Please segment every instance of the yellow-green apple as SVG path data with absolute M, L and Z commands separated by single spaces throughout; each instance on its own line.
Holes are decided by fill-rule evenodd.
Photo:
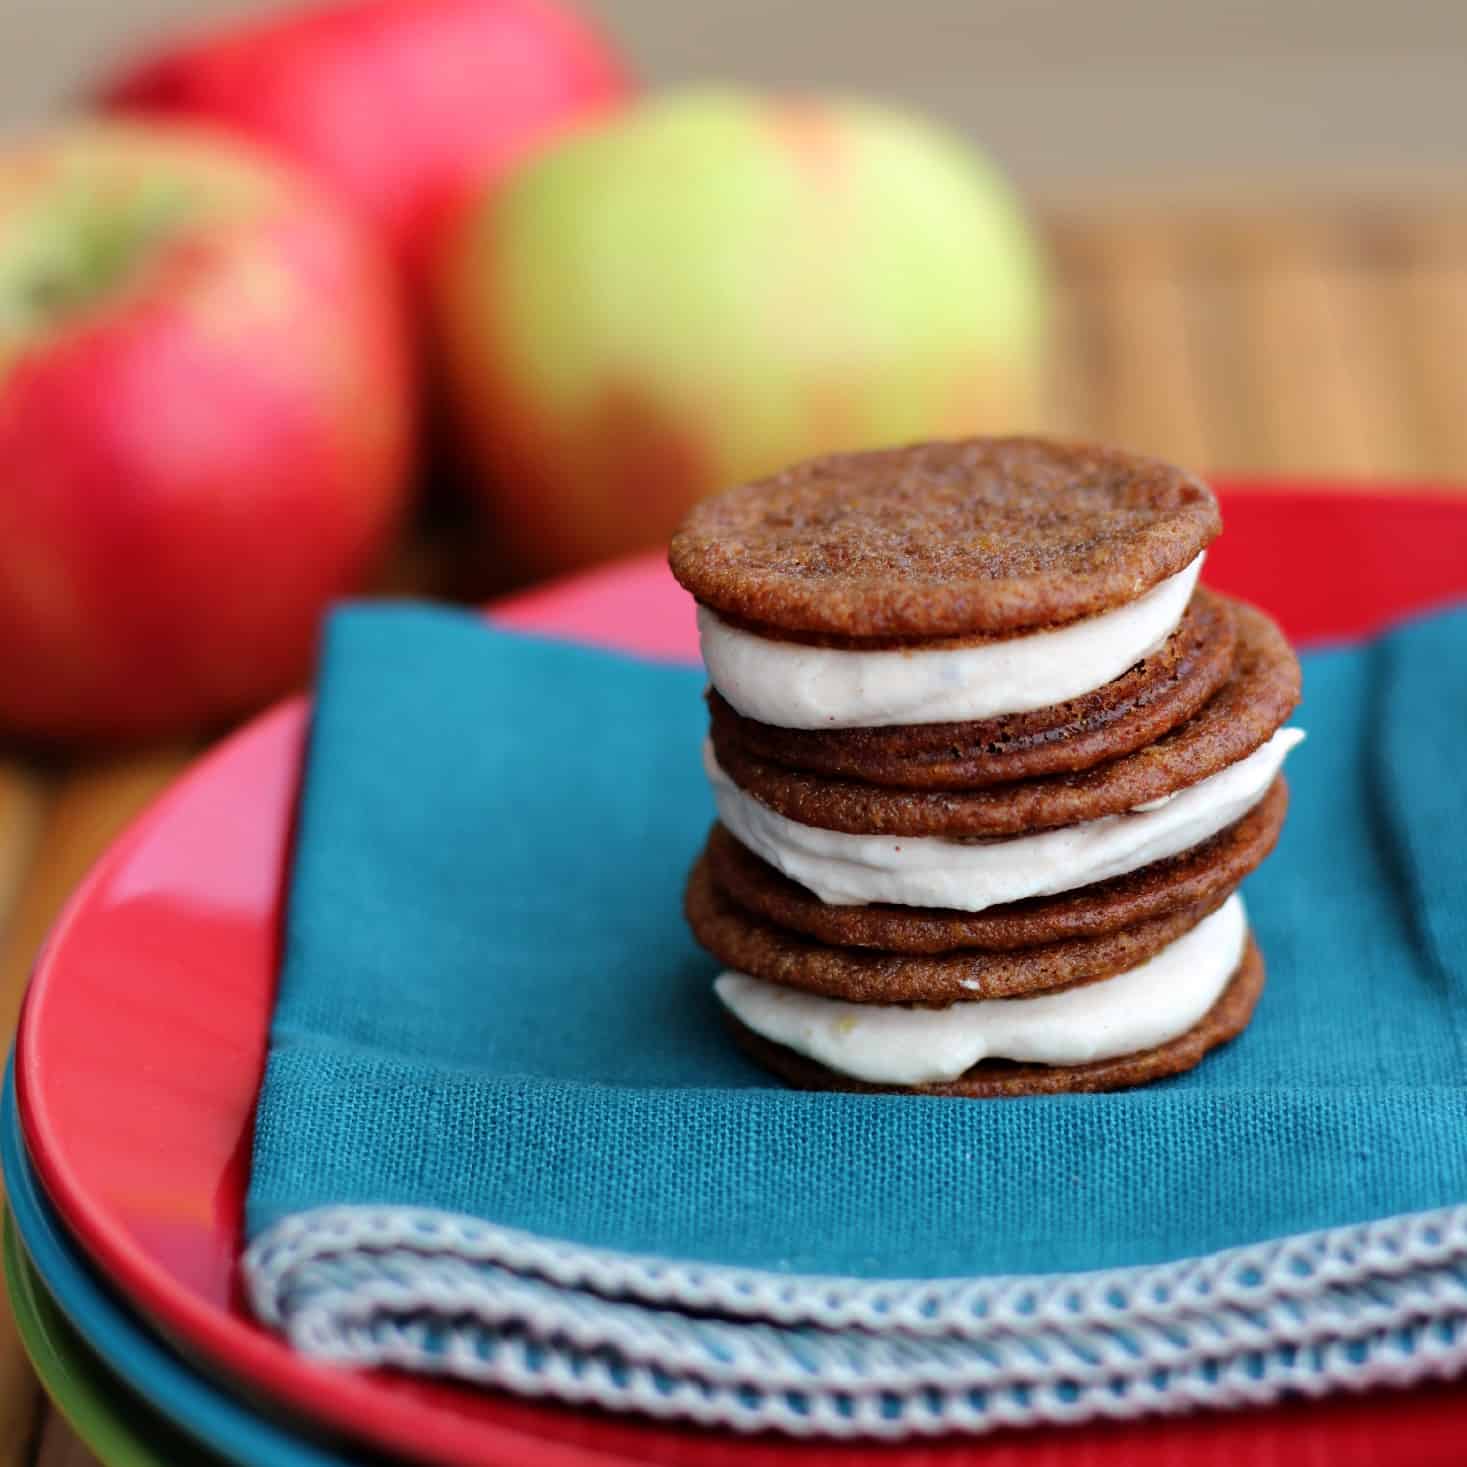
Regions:
M 208 27 L 131 67 L 101 88 L 101 101 L 109 108 L 206 120 L 277 148 L 330 183 L 384 229 L 411 269 L 424 256 L 438 221 L 469 188 L 557 130 L 618 103 L 628 91 L 627 73 L 591 24 L 550 0 L 335 0 Z
M 1039 253 L 1011 189 L 990 165 L 953 137 L 919 119 L 863 102 L 779 101 L 732 93 L 695 92 L 643 104 L 539 153 L 470 210 L 446 237 L 432 302 L 448 393 L 503 541 L 521 573 L 558 571 L 664 539 L 696 496 L 820 451 L 871 446 L 931 436 L 1038 425 L 1045 294 Z
M 245 711 L 304 676 L 322 607 L 360 584 L 393 529 L 404 501 L 414 434 L 409 338 L 399 282 L 373 234 L 314 184 L 236 142 L 179 128 L 105 121 L 67 127 L 0 152 L 0 728 L 40 737 L 107 738 L 158 734 Z

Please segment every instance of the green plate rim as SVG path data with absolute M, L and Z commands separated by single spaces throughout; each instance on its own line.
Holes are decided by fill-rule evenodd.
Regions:
M 85 1346 L 48 1295 L 29 1258 L 7 1206 L 4 1213 L 0 1252 L 9 1300 L 23 1348 L 47 1396 L 78 1438 L 104 1467 L 176 1467 L 185 1460 L 203 1467 L 220 1461 L 197 1443 L 183 1436 L 118 1381 Z

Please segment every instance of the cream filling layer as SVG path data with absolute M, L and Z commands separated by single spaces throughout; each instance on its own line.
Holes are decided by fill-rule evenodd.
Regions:
M 763 637 L 733 626 L 705 607 L 698 608 L 701 649 L 711 683 L 737 712 L 762 723 L 797 729 L 831 729 L 977 720 L 1048 707 L 1091 692 L 1114 679 L 1162 645 L 1178 625 L 1195 586 L 1203 560 L 1201 554 L 1183 570 L 1122 607 L 1047 631 L 960 647 L 866 651 L 810 646 Z
M 1209 777 L 1137 810 L 1023 836 L 970 841 L 941 838 L 851 834 L 802 824 L 777 813 L 740 789 L 718 764 L 710 743 L 705 743 L 704 759 L 721 822 L 748 848 L 830 905 L 885 903 L 976 912 L 993 906 L 1082 887 L 1129 872 L 1190 849 L 1239 819 L 1263 797 L 1289 753 L 1305 736 L 1302 730 L 1286 727 L 1249 755 Z
M 1139 966 L 1110 978 L 1034 997 L 960 1002 L 943 1009 L 850 1003 L 779 986 L 734 971 L 725 972 L 714 983 L 718 998 L 748 1029 L 838 1072 L 873 1084 L 918 1085 L 953 1080 L 986 1057 L 1055 1065 L 1075 1065 L 1141 1052 L 1179 1037 L 1198 1023 L 1213 1006 L 1242 960 L 1248 930 L 1242 899 L 1234 893 L 1220 909 Z

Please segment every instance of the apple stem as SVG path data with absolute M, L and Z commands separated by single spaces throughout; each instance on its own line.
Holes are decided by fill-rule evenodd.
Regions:
M 100 185 L 95 178 L 72 177 L 58 191 L 36 201 L 28 219 L 15 219 L 9 231 L 15 252 L 8 260 L 0 257 L 0 342 L 10 347 L 122 287 L 150 251 L 178 226 L 191 209 L 182 189 L 168 182 L 152 182 L 128 194 Z

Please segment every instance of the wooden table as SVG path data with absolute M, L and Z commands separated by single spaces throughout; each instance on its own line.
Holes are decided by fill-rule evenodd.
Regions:
M 1044 211 L 1057 283 L 1055 430 L 1109 440 L 1221 473 L 1410 479 L 1467 484 L 1467 199 L 1440 202 L 1294 203 L 1255 207 L 1054 204 Z M 27 760 L 0 750 L 0 1025 L 10 1032 L 34 952 L 61 901 L 109 839 L 197 751 L 175 746 L 87 760 Z M 0 1466 L 84 1467 L 91 1459 L 41 1403 L 8 1318 L 0 1317 Z

